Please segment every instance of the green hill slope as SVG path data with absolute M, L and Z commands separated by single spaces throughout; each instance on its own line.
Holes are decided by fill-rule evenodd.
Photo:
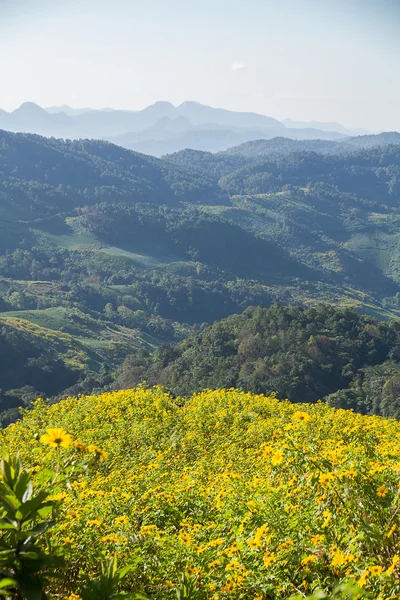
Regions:
M 279 398 L 287 398 L 293 402 L 326 400 L 334 406 L 400 418 L 398 391 L 400 384 L 400 321 L 378 323 L 369 317 L 359 315 L 351 309 L 337 309 L 321 304 L 317 307 L 306 310 L 298 307 L 282 307 L 275 305 L 268 309 L 250 308 L 240 315 L 233 315 L 216 323 L 199 334 L 191 336 L 181 343 L 157 349 L 153 354 L 129 357 L 125 362 L 116 381 L 117 387 L 129 388 L 143 380 L 168 387 L 174 394 L 188 396 L 205 388 L 235 387 L 254 393 L 277 393 Z
M 101 201 L 150 202 L 165 204 L 181 201 L 208 203 L 212 198 L 222 198 L 223 194 L 211 180 L 204 177 L 200 178 L 193 173 L 154 158 L 129 151 L 110 143 L 90 140 L 66 141 L 25 134 L 16 134 L 0 131 L 0 190 L 1 208 L 0 217 L 10 221 L 14 217 L 30 219 L 68 211 L 80 206 Z
M 187 150 L 160 160 L 134 153 L 105 142 L 85 140 L 73 142 L 0 132 L 0 315 L 38 325 L 44 332 L 65 330 L 72 355 L 84 352 L 83 368 L 72 385 L 75 392 L 89 392 L 105 382 L 127 355 L 160 345 L 177 342 L 217 320 L 252 306 L 268 307 L 274 302 L 312 306 L 321 301 L 353 308 L 384 319 L 400 314 L 399 262 L 400 176 L 400 148 L 394 145 L 342 154 L 324 154 L 320 143 L 319 152 L 288 152 L 295 145 L 278 139 L 268 144 L 273 150 L 266 159 L 260 144 L 254 143 L 251 151 L 214 154 Z M 29 383 L 21 367 L 19 385 L 6 383 L 3 392 L 21 389 Z M 33 349 L 37 331 L 25 329 Z M 34 387 L 34 394 L 48 394 L 48 387 Z M 61 394 L 65 388 L 60 384 L 52 394 Z

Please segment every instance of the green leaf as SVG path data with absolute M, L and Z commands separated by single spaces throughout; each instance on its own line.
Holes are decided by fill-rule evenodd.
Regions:
M 21 474 L 14 487 L 15 495 L 23 502 L 29 500 L 33 492 L 33 488 L 31 480 L 31 474 L 24 470 Z
M 17 584 L 16 580 L 15 580 L 11 578 L 2 578 L 4 579 L 0 579 L 0 588 L 15 587 Z
M 1 493 L 0 498 L 0 504 L 2 504 L 6 509 L 7 510 L 11 510 L 13 512 L 18 509 L 21 505 L 21 501 L 14 495 L 16 494 L 9 494 L 11 493 L 2 495 Z
M 21 591 L 24 597 L 28 600 L 43 600 L 43 592 L 41 583 L 38 581 L 26 579 L 19 581 Z
M 41 553 L 39 549 L 37 550 L 33 550 L 25 551 L 27 552 L 22 551 L 18 553 L 18 557 L 22 560 L 39 560 L 41 557 Z
M 0 530 L 9 530 L 14 529 L 14 531 L 17 527 L 16 521 L 15 523 L 5 520 L 0 520 Z
M 118 576 L 121 581 L 124 577 L 125 577 L 127 573 L 133 570 L 134 566 L 135 565 L 129 565 L 122 568 L 118 571 Z
M 47 531 L 55 525 L 55 522 L 51 521 L 47 521 L 38 524 L 30 529 L 21 531 L 19 534 L 20 539 L 25 539 L 30 537 L 35 538 L 41 535 Z
M 0 550 L 0 562 L 4 561 L 6 559 L 8 560 L 13 558 L 15 556 L 16 552 L 17 551 L 13 548 L 9 549 L 3 550 Z
M 53 482 L 56 476 L 56 474 L 54 470 L 49 469 L 45 468 L 38 472 L 35 477 L 35 481 L 38 485 L 42 485 L 45 483 Z
M 23 503 L 25 503 L 31 499 L 33 492 L 33 485 L 31 481 L 28 481 L 26 486 L 24 486 L 22 480 L 20 480 L 21 484 L 21 486 L 18 483 L 18 488 L 20 487 L 22 491 L 24 488 L 24 491 L 21 499 Z M 16 489 L 16 494 L 19 498 L 20 496 L 20 490 Z
M 40 508 L 46 505 L 50 506 L 52 505 L 51 501 L 44 503 L 45 499 L 48 497 L 48 493 L 44 490 L 38 492 L 38 494 L 30 500 L 23 504 L 20 508 L 19 512 L 21 512 L 23 520 L 30 516 L 36 516 L 35 513 Z
M 52 514 L 53 509 L 53 505 L 48 503 L 45 503 L 41 508 L 37 509 L 37 514 L 42 518 L 46 518 L 50 515 Z

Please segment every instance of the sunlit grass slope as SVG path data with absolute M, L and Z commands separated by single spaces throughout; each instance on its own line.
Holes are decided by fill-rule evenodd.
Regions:
M 173 588 L 184 570 L 197 577 L 198 598 L 228 599 L 288 598 L 299 591 L 307 596 L 316 587 L 329 591 L 341 582 L 359 583 L 362 598 L 400 598 L 399 565 L 399 506 L 400 422 L 329 409 L 325 404 L 295 405 L 269 397 L 252 395 L 233 390 L 207 391 L 194 396 L 184 404 L 171 398 L 164 390 L 157 388 L 153 390 L 139 389 L 66 400 L 50 407 L 40 403 L 19 422 L 1 433 L 1 450 L 20 451 L 23 462 L 39 472 L 55 463 L 58 452 L 90 467 L 76 475 L 70 489 L 55 490 L 62 516 L 53 536 L 58 543 L 67 543 L 72 564 L 68 594 L 73 591 L 80 570 L 96 571 L 100 556 L 116 552 L 121 563 L 135 565 L 124 586 L 126 590 L 142 589 L 152 598 L 176 598 Z M 53 451 L 39 441 L 47 427 L 63 427 L 85 446 L 93 443 L 109 455 L 103 460 L 89 460 L 82 445 Z

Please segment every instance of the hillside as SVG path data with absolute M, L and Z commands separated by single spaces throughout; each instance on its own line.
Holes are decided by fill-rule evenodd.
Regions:
M 0 130 L 0 175 L 1 213 L 7 221 L 10 217 L 30 219 L 70 212 L 77 207 L 102 201 L 139 202 L 151 202 L 159 204 L 175 203 L 181 201 L 206 203 L 224 197 L 220 189 L 205 175 L 200 178 L 191 172 L 154 158 L 138 154 L 106 142 L 85 140 L 65 141 L 24 134 L 15 134 Z
M 131 566 L 117 590 L 132 593 L 143 592 L 149 600 L 178 598 L 236 600 L 246 598 L 279 599 L 318 598 L 398 598 L 400 593 L 398 487 L 400 424 L 396 421 L 335 410 L 323 404 L 299 405 L 233 390 L 206 391 L 189 399 L 185 404 L 159 389 L 139 390 L 68 399 L 50 407 L 41 402 L 18 423 L 1 432 L 1 452 L 19 452 L 24 466 L 31 470 L 35 493 L 44 488 L 50 492 L 57 521 L 51 532 L 51 548 L 63 548 L 66 577 L 55 579 L 47 573 L 46 588 L 49 597 L 77 598 L 87 575 L 98 580 L 103 557 L 116 556 L 119 568 Z M 51 448 L 45 431 L 55 426 L 66 447 Z M 58 476 L 60 465 L 69 465 Z M 99 599 L 99 594 L 83 597 Z
M 237 154 L 210 154 L 189 150 L 160 160 L 132 152 L 103 141 L 64 141 L 31 135 L 0 132 L 0 314 L 16 325 L 16 335 L 7 338 L 18 358 L 19 383 L 0 382 L 9 407 L 15 407 L 20 398 L 83 392 L 101 388 L 128 355 L 176 342 L 218 320 L 253 306 L 269 307 L 273 302 L 311 306 L 320 302 L 351 307 L 384 320 L 399 315 L 398 235 L 400 163 L 399 147 L 394 145 L 337 155 L 312 152 L 299 152 L 268 159 Z M 38 334 L 46 341 L 50 332 L 66 333 L 71 356 L 78 355 L 80 367 L 67 379 L 54 377 L 54 387 L 40 384 L 47 362 L 38 363 L 35 348 Z M 25 327 L 26 353 L 23 357 L 18 350 L 20 330 L 19 320 L 36 325 L 34 331 Z M 28 362 L 40 370 L 34 378 L 22 375 Z M 48 359 L 55 369 L 56 354 Z
M 276 158 L 283 157 L 296 152 L 306 152 L 304 151 L 332 154 L 340 153 L 341 149 L 346 150 L 348 144 L 331 141 L 325 141 L 320 139 L 308 140 L 294 140 L 281 137 L 277 137 L 270 140 L 261 139 L 247 142 L 228 149 L 220 154 L 224 156 L 236 156 L 254 160 L 264 158 Z
M 250 308 L 239 315 L 233 315 L 214 324 L 197 335 L 193 335 L 180 343 L 158 349 L 151 354 L 134 355 L 126 359 L 114 385 L 127 389 L 144 380 L 150 384 L 161 384 L 177 395 L 188 396 L 205 388 L 236 387 L 252 393 L 277 393 L 278 398 L 287 398 L 293 402 L 326 400 L 329 404 L 341 408 L 350 408 L 358 412 L 400 418 L 400 405 L 398 399 L 398 390 L 400 383 L 400 323 L 396 321 L 379 323 L 350 309 L 336 309 L 322 304 L 307 310 L 297 307 Z
M 321 183 L 338 188 L 342 192 L 355 194 L 361 199 L 373 200 L 382 204 L 393 204 L 398 196 L 399 169 L 400 163 L 400 145 L 393 145 L 382 148 L 373 148 L 369 151 L 363 150 L 356 153 L 341 155 L 324 155 L 313 152 L 290 154 L 282 159 L 256 160 L 220 179 L 220 186 L 231 195 L 258 194 L 266 194 L 282 190 L 283 185 L 292 185 L 309 189 L 310 184 Z
M 315 152 L 323 154 L 347 154 L 356 150 L 369 149 L 400 144 L 400 132 L 385 132 L 377 135 L 362 135 L 350 137 L 340 141 L 328 140 L 319 138 L 298 140 L 280 136 L 269 139 L 253 139 L 219 152 L 214 156 L 214 160 L 218 165 L 218 160 L 228 163 L 228 157 L 235 157 L 237 166 L 242 166 L 252 160 L 284 157 L 294 153 L 303 152 Z M 193 160 L 200 160 L 202 152 L 195 152 L 188 150 L 182 150 L 166 157 L 170 161 L 183 166 Z

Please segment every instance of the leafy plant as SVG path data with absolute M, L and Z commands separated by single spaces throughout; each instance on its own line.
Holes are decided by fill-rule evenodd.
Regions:
M 121 599 L 128 600 L 145 600 L 146 596 L 140 593 L 134 593 L 118 592 L 118 588 L 122 580 L 131 569 L 132 567 L 128 565 L 123 568 L 118 569 L 117 559 L 115 555 L 107 561 L 101 564 L 101 577 L 97 580 L 88 580 L 81 594 L 82 600 L 117 600 Z
M 177 600 L 198 600 L 203 597 L 203 596 L 198 589 L 197 584 L 199 578 L 191 576 L 188 573 L 183 573 L 177 586 L 175 590 Z
M 62 558 L 51 548 L 48 537 L 45 551 L 41 540 L 49 529 L 54 525 L 53 521 L 45 519 L 53 512 L 53 502 L 48 499 L 48 493 L 42 489 L 34 494 L 31 473 L 27 470 L 22 468 L 20 457 L 5 457 L 0 463 L 0 470 L 2 478 L 0 482 L 0 500 L 1 512 L 0 529 L 1 533 L 0 546 L 0 595 L 9 598 L 36 600 L 40 600 L 46 597 L 44 590 L 46 582 L 51 578 L 59 577 Z

